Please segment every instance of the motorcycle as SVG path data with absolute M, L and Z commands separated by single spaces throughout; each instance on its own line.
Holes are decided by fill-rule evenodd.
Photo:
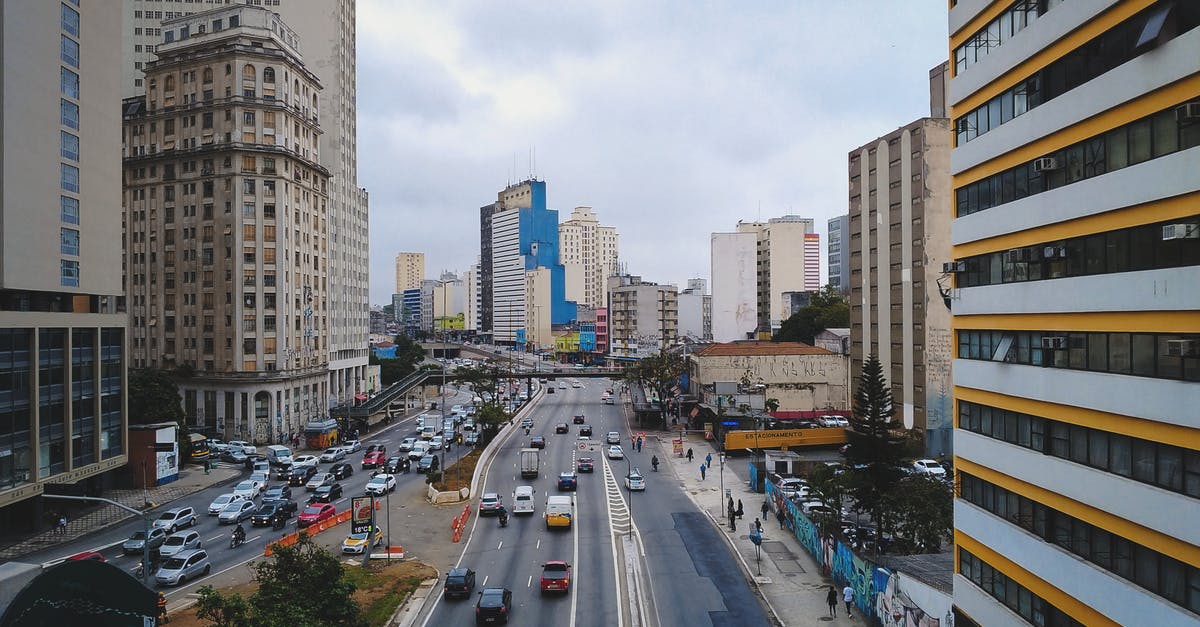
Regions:
M 656 472 L 658 471 L 658 467 L 659 463 L 657 457 L 654 457 L 651 462 L 653 471 Z
M 506 512 L 502 512 L 499 516 L 499 523 L 500 527 L 507 527 L 508 521 L 508 515 Z
M 284 529 L 286 522 L 283 517 L 277 516 L 272 520 L 272 529 L 276 531 Z
M 245 540 L 244 534 L 240 535 L 236 533 L 234 533 L 231 538 L 230 543 L 230 548 L 235 549 L 244 544 Z

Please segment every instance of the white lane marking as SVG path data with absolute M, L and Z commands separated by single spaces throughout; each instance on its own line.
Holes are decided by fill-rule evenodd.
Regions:
M 535 549 L 540 549 L 540 539 L 538 539 L 536 544 Z
M 527 582 L 527 588 L 530 587 L 531 587 L 532 581 L 532 575 L 530 575 Z
M 577 618 L 578 573 L 582 570 L 580 565 L 579 542 L 580 531 L 577 527 L 571 530 L 573 538 L 573 560 L 572 572 L 573 578 L 577 580 L 569 582 L 572 600 L 571 603 L 571 617 L 569 627 L 575 627 Z
M 485 576 L 483 580 L 482 586 L 485 587 L 486 587 L 489 577 L 490 576 Z
M 245 543 L 249 543 L 254 541 L 260 538 L 262 536 L 255 536 L 249 538 L 245 540 Z
M 500 541 L 497 547 L 497 551 L 501 549 L 503 545 L 503 541 Z
M 214 536 L 206 539 L 205 541 L 207 542 L 211 542 L 220 539 L 224 537 L 224 534 L 219 534 L 221 535 Z
M 345 497 L 344 497 L 340 499 L 336 501 L 335 500 L 335 505 L 338 504 L 344 503 L 347 500 L 349 500 Z
M 622 587 L 620 583 L 620 565 L 618 560 L 615 534 L 612 528 L 612 504 L 610 500 L 606 498 L 605 501 L 606 507 L 610 521 L 610 547 L 613 563 L 614 586 L 617 596 L 617 608 L 623 608 L 624 598 Z M 622 627 L 624 622 L 623 612 L 618 609 L 618 627 Z M 603 461 L 605 475 L 609 472 L 607 463 Z M 572 613 L 572 620 L 574 620 L 574 607 Z

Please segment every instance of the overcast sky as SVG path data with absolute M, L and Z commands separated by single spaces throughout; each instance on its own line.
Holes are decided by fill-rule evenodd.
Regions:
M 371 303 L 387 304 L 394 287 L 394 256 L 399 251 L 425 252 L 430 279 L 444 269 L 461 272 L 474 263 L 479 251 L 479 209 L 509 183 L 530 177 L 530 149 L 537 151 L 532 173 L 547 183 L 548 204 L 565 220 L 575 206 L 591 206 L 602 223 L 618 228 L 621 259 L 628 271 L 650 281 L 684 285 L 688 277 L 710 277 L 710 233 L 733 230 L 738 220 L 762 220 L 791 213 L 814 218 L 822 238 L 823 267 L 827 219 L 847 212 L 847 152 L 929 113 L 928 70 L 947 57 L 945 0 L 793 0 L 789 2 L 605 1 L 534 2 L 358 0 L 358 115 L 359 183 L 370 192 Z

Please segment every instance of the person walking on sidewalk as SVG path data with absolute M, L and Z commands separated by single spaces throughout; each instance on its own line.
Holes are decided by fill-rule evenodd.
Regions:
M 762 531 L 762 526 L 761 522 L 759 518 L 755 518 L 754 522 L 754 526 L 757 532 L 761 535 Z
M 744 510 L 742 500 L 738 499 L 737 503 L 736 514 L 739 519 L 744 516 Z
M 842 590 L 847 617 L 852 618 L 853 616 L 851 610 L 854 599 L 854 590 L 848 583 Z
M 707 466 L 711 467 L 712 456 L 710 452 L 709 454 L 707 454 L 705 458 L 705 462 Z
M 694 453 L 692 448 L 688 448 L 686 454 L 687 461 L 690 463 L 693 462 L 693 457 Z
M 700 472 L 702 480 L 705 480 L 706 476 L 706 471 L 707 467 L 705 464 L 701 464 L 700 467 Z
M 776 515 L 779 525 L 779 529 L 784 529 L 785 516 L 784 512 L 782 508 L 777 510 Z
M 761 506 L 761 516 L 764 520 L 766 518 L 769 511 L 769 507 L 768 503 L 765 499 Z
M 829 617 L 836 617 L 836 609 L 838 601 L 838 594 L 836 588 L 830 585 L 827 595 L 826 601 L 829 608 Z
M 67 531 L 67 523 L 68 525 L 67 517 L 65 513 L 60 513 L 57 523 L 58 533 L 61 535 L 66 535 Z

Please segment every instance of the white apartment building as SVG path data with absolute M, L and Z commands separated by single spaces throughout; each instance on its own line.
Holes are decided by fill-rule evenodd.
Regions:
M 327 258 L 327 345 L 329 368 L 328 405 L 350 402 L 363 388 L 368 357 L 369 303 L 368 193 L 357 185 L 356 47 L 355 0 L 152 0 L 123 0 L 122 95 L 126 97 L 144 94 L 141 73 L 155 57 L 155 47 L 162 43 L 162 21 L 225 6 L 251 5 L 278 13 L 300 40 L 300 54 L 323 87 L 319 97 L 322 128 L 320 162 L 331 174 L 327 189 L 329 233 Z
M 590 207 L 581 206 L 574 209 L 569 219 L 559 224 L 559 262 L 564 264 L 566 299 L 594 308 L 603 306 L 606 296 L 607 278 L 616 271 L 619 253 L 619 238 L 615 227 L 601 225 Z
M 712 339 L 711 296 L 707 294 L 707 283 L 705 279 L 688 279 L 686 289 L 680 291 L 677 296 L 678 314 L 678 334 L 680 338 L 690 339 L 694 341 L 707 341 Z
M 501 210 L 491 215 L 491 248 L 492 328 L 494 342 L 512 343 L 517 341 L 518 331 L 525 328 L 526 301 L 525 294 L 526 289 L 524 259 L 520 251 L 520 212 L 515 210 Z
M 755 234 L 757 242 L 757 276 L 756 280 L 758 327 L 759 332 L 768 333 L 779 329 L 789 310 L 789 300 L 783 295 L 787 292 L 812 291 L 819 289 L 820 277 L 819 235 L 815 232 L 813 219 L 792 215 L 787 215 L 765 222 L 738 222 L 737 232 Z
M 738 232 L 734 233 L 714 233 L 711 237 L 711 264 L 712 294 L 711 305 L 712 339 L 717 342 L 728 342 L 753 338 L 758 327 L 758 271 L 757 258 L 758 242 L 756 232 Z

